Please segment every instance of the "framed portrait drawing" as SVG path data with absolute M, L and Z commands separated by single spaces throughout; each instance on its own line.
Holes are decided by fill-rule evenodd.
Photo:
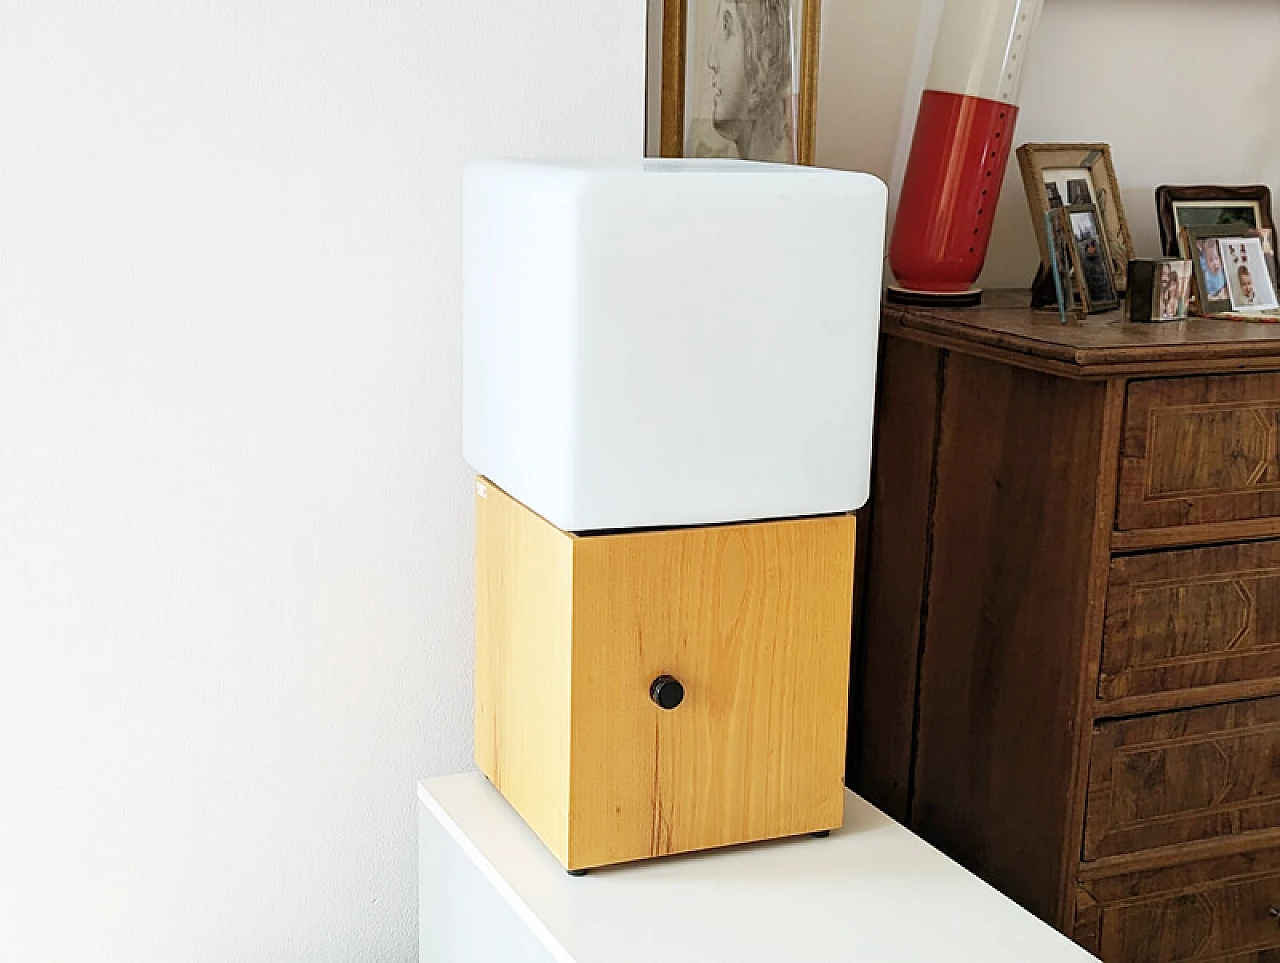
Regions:
M 1101 143 L 1055 144 L 1033 144 L 1018 147 L 1017 155 L 1033 223 L 1039 223 L 1047 211 L 1092 204 L 1096 209 L 1116 290 L 1123 291 L 1127 286 L 1127 265 L 1135 254 L 1109 146 Z M 1043 270 L 1051 264 L 1051 253 L 1042 232 L 1037 231 Z
M 1270 190 L 1264 185 L 1238 186 L 1205 186 L 1162 186 L 1156 189 L 1156 204 L 1163 250 L 1167 257 L 1180 254 L 1183 228 L 1238 226 L 1256 230 L 1273 230 Z
M 813 161 L 821 0 L 662 0 L 662 78 L 660 116 L 660 154 L 669 157 L 722 157 L 812 165 Z

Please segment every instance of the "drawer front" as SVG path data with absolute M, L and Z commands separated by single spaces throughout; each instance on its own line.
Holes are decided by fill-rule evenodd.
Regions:
M 1280 448 L 1277 444 L 1277 429 L 1280 425 L 1280 372 L 1135 381 L 1129 386 L 1122 446 L 1117 526 L 1121 530 L 1168 527 L 1280 516 Z
M 1280 926 L 1271 911 L 1280 909 L 1280 848 L 1271 848 L 1085 881 L 1078 887 L 1074 939 L 1108 963 L 1174 963 L 1178 961 L 1212 960 L 1216 963 L 1275 963 L 1280 960 Z
M 1219 838 L 1280 826 L 1280 698 L 1267 698 L 1107 722 L 1096 727 L 1092 743 L 1083 856 L 1087 860 L 1192 841 Z
M 1164 692 L 1193 691 L 1206 686 L 1253 682 L 1280 677 L 1280 540 L 1115 558 L 1111 565 L 1098 696 L 1103 701 Z

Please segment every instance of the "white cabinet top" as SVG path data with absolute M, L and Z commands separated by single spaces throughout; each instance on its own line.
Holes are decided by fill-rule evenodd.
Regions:
M 602 869 L 581 878 L 570 878 L 498 793 L 478 772 L 420 782 L 421 801 L 558 962 L 568 963 L 766 963 L 1084 963 L 1095 958 L 852 793 L 847 793 L 844 827 L 825 839 L 802 837 Z

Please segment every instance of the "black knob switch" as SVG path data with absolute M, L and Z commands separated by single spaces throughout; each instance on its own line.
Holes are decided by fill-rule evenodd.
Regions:
M 683 700 L 685 693 L 683 685 L 676 679 L 669 675 L 661 675 L 651 683 L 650 694 L 652 701 L 664 710 L 672 710 L 679 706 Z

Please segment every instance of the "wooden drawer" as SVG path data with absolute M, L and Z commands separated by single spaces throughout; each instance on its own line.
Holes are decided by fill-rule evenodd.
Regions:
M 1224 837 L 1280 826 L 1280 696 L 1105 722 L 1095 727 L 1090 764 L 1083 856 L 1087 860 L 1191 841 Z
M 1180 526 L 1280 516 L 1280 453 L 1276 434 L 1280 423 L 1280 372 L 1135 381 L 1129 386 L 1122 444 L 1117 526 L 1121 530 Z
M 1179 551 L 1171 551 L 1116 558 L 1111 562 L 1098 697 L 1104 701 L 1164 692 L 1190 691 L 1214 685 L 1261 683 L 1280 677 L 1280 540 Z
M 1108 963 L 1173 963 L 1177 961 L 1212 960 L 1218 963 L 1274 963 L 1280 959 L 1280 926 L 1271 911 L 1280 908 L 1280 844 L 1273 840 L 1266 848 L 1082 881 L 1078 887 L 1074 939 Z

